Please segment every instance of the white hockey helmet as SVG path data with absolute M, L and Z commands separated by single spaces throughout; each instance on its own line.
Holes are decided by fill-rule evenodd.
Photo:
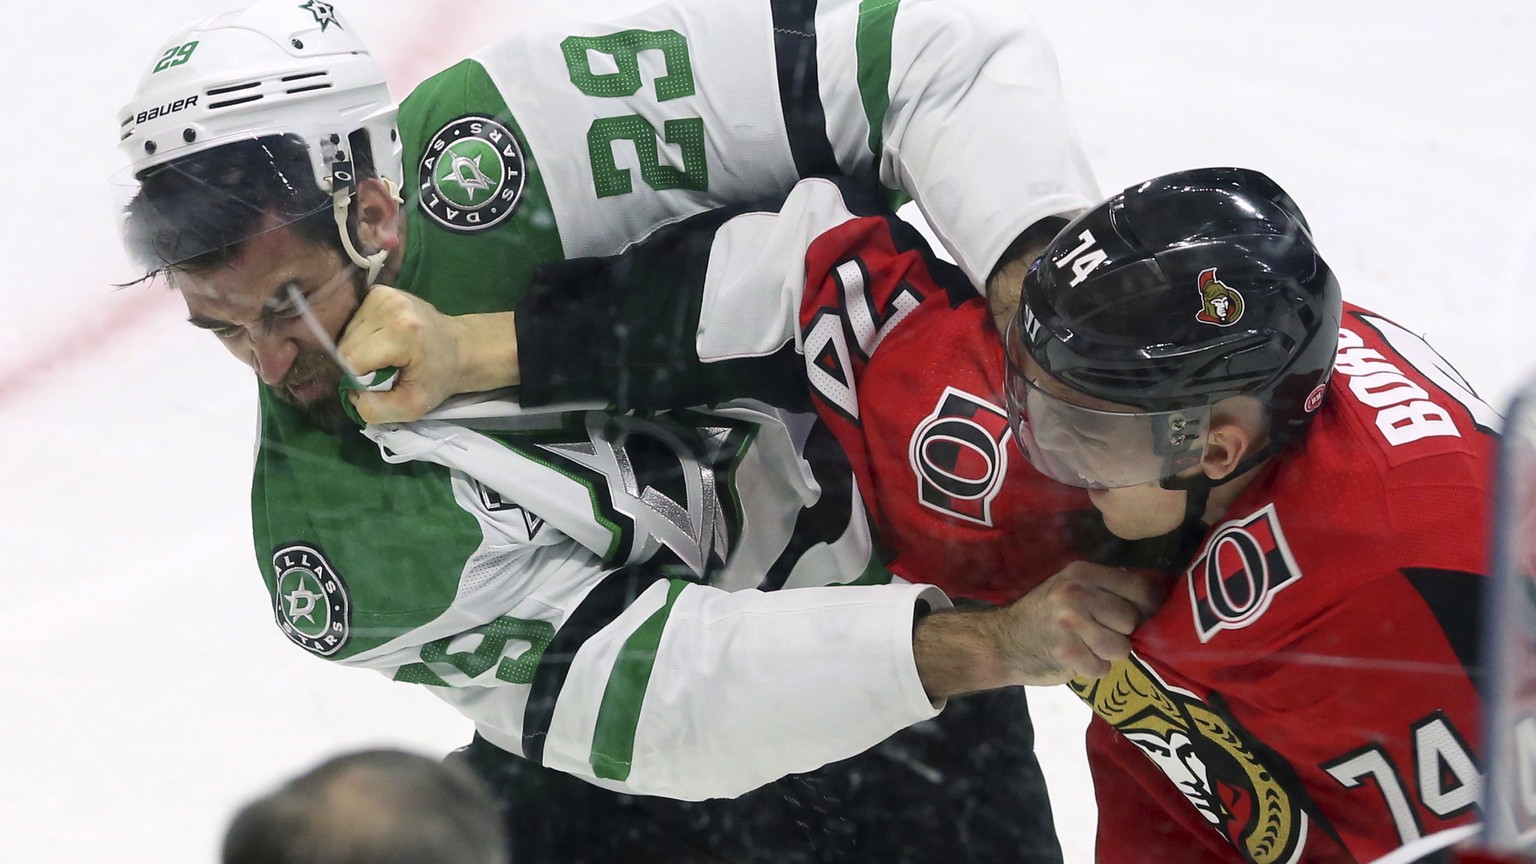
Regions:
M 120 112 L 120 146 L 129 164 L 114 180 L 122 198 L 134 200 L 147 173 L 176 160 L 231 143 L 278 135 L 297 138 L 304 144 L 318 190 L 334 195 L 346 246 L 345 209 L 356 178 L 336 168 L 356 165 L 349 135 L 365 130 L 375 174 L 398 188 L 403 174 L 401 146 L 396 125 L 397 105 L 389 91 L 381 68 L 331 2 L 316 0 L 263 0 L 247 8 L 219 15 L 179 30 L 156 51 L 131 99 Z

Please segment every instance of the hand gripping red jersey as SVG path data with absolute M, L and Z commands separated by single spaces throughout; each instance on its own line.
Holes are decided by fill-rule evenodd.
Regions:
M 1100 811 L 1097 858 L 1105 864 L 1365 861 L 1477 818 L 1479 708 L 1473 680 L 1496 416 L 1422 339 L 1385 319 L 1348 306 L 1330 390 L 1304 440 L 1267 464 L 1181 569 L 1167 605 L 1135 634 L 1135 655 L 1104 678 L 1075 686 L 1097 715 L 1088 741 Z M 1073 554 L 1064 527 L 1086 496 L 1047 482 L 1018 453 L 1002 417 L 1003 350 L 982 301 L 952 267 L 931 258 L 912 229 L 887 216 L 856 215 L 848 207 L 801 237 L 804 256 L 786 261 L 774 238 L 793 211 L 745 214 L 753 229 L 730 240 L 733 219 L 691 220 L 670 230 L 705 232 L 704 241 L 664 232 L 651 242 L 665 290 L 638 293 L 632 284 L 580 302 L 581 316 L 540 317 L 537 306 L 518 309 L 525 384 L 562 398 L 602 396 L 619 407 L 659 407 L 730 380 L 729 395 L 784 396 L 784 380 L 810 389 L 816 409 L 845 450 L 882 541 L 899 550 L 892 569 L 955 593 L 1006 602 L 1026 592 Z M 613 264 L 542 292 L 553 299 L 575 291 L 574 282 L 613 286 Z M 641 335 L 665 323 L 685 350 L 659 351 Z M 789 273 L 765 281 L 721 276 L 732 267 L 755 272 L 775 264 Z M 796 325 L 761 339 L 776 310 Z M 643 245 L 624 266 L 627 274 L 645 271 Z M 704 298 L 678 301 L 688 283 Z M 623 339 L 604 335 L 622 322 Z

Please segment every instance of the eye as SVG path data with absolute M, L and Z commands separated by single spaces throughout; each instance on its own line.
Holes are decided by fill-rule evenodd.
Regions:
M 243 328 L 237 325 L 229 325 L 227 326 L 210 328 L 211 332 L 220 339 L 231 339 L 237 337 L 241 332 Z
M 266 317 L 286 319 L 296 317 L 300 314 L 298 308 L 297 304 L 288 299 L 271 303 L 264 309 L 263 313 Z

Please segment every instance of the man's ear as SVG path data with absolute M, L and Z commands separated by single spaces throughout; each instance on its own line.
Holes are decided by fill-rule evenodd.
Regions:
M 1213 416 L 1206 440 L 1201 466 L 1206 476 L 1213 480 L 1220 480 L 1230 476 L 1244 458 L 1253 453 L 1257 444 L 1256 435 L 1239 422 L 1229 419 L 1218 419 Z
M 372 250 L 396 250 L 400 245 L 401 210 L 399 202 L 384 182 L 376 178 L 368 178 L 359 182 L 353 205 L 356 213 L 359 241 Z

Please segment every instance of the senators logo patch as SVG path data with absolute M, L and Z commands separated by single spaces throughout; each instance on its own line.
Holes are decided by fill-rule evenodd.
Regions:
M 1246 732 L 1213 705 L 1185 690 L 1169 685 L 1147 664 L 1134 654 L 1127 660 L 1115 663 L 1107 676 L 1093 680 L 1078 679 L 1069 685 L 1098 714 L 1150 758 L 1199 813 L 1202 818 L 1223 834 L 1238 852 L 1241 860 L 1254 864 L 1286 864 L 1295 860 L 1306 841 L 1308 821 L 1300 803 L 1262 760 Z
M 1195 318 L 1200 322 L 1224 327 L 1234 325 L 1242 316 L 1246 305 L 1241 294 L 1218 280 L 1216 274 L 1216 268 L 1208 268 L 1198 275 L 1197 286 L 1201 296 L 1202 308 Z
M 472 233 L 488 229 L 500 223 L 513 213 L 522 197 L 526 175 L 524 157 L 519 143 L 509 127 L 489 116 L 467 115 L 450 122 L 437 132 L 427 144 L 418 171 L 418 201 L 423 212 L 440 225 L 458 233 Z
M 1209 642 L 1219 631 L 1241 629 L 1258 620 L 1268 608 L 1275 593 L 1299 579 L 1301 575 L 1271 503 L 1244 520 L 1225 523 L 1218 528 L 1187 572 L 1187 582 L 1191 596 L 1195 628 L 1202 642 Z
M 915 429 L 909 447 L 909 459 L 918 482 L 918 500 L 925 506 L 957 518 L 986 526 L 992 526 L 991 505 L 1001 486 L 1007 467 L 1007 442 L 1012 433 L 1005 410 L 969 393 L 948 386 L 934 409 Z
M 350 635 L 350 596 L 345 583 L 318 549 L 307 544 L 293 544 L 276 549 L 271 561 L 275 572 L 274 611 L 278 626 L 290 640 L 312 652 L 324 656 L 333 655 L 347 643 Z

